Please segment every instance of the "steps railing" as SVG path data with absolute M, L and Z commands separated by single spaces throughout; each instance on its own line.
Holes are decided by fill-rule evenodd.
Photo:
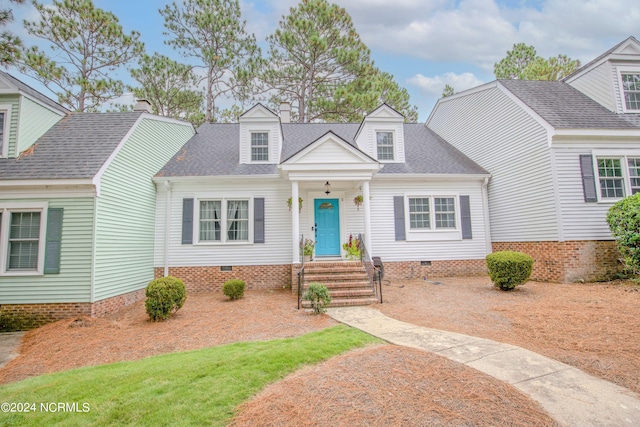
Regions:
M 363 264 L 368 275 L 371 286 L 376 297 L 381 304 L 383 302 L 382 293 L 382 286 L 381 273 L 380 269 L 375 266 L 366 248 L 364 237 L 361 232 L 358 236 L 358 243 L 360 250 L 360 260 Z
M 301 303 L 304 290 L 304 272 L 305 268 L 304 257 L 304 244 L 305 240 L 303 235 L 300 235 L 299 251 L 300 263 L 301 266 L 297 274 L 297 282 L 298 300 L 298 304 L 297 309 L 299 310 L 301 307 Z

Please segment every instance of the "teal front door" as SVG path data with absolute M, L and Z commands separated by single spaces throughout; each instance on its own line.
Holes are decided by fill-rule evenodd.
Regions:
M 315 256 L 340 256 L 340 231 L 339 208 L 339 199 L 314 199 L 314 205 L 315 227 Z

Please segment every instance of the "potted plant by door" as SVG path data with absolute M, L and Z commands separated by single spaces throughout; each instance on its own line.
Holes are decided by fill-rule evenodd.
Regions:
M 298 199 L 298 205 L 299 213 L 302 209 L 303 205 L 303 200 L 300 196 Z M 291 211 L 293 200 L 292 202 L 292 197 L 289 197 L 287 201 L 289 211 Z
M 310 239 L 306 239 L 304 243 L 303 249 L 303 253 L 305 262 L 311 261 L 313 259 L 313 255 L 315 243 L 314 241 Z
M 362 206 L 363 202 L 363 196 L 361 195 L 357 195 L 354 199 L 354 204 L 356 205 L 357 209 L 358 211 L 359 209 L 359 207 Z

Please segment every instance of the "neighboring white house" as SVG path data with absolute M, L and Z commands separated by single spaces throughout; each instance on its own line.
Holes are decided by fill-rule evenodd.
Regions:
M 427 122 L 427 127 L 467 155 L 492 174 L 489 190 L 491 236 L 494 250 L 514 249 L 529 253 L 535 258 L 534 278 L 564 282 L 605 279 L 619 269 L 618 255 L 605 218 L 607 210 L 615 201 L 640 190 L 640 43 L 632 36 L 561 81 L 498 80 L 439 100 Z
M 484 258 L 490 251 L 486 186 L 491 175 L 422 124 L 407 124 L 399 113 L 384 104 L 365 117 L 362 123 L 288 123 L 289 111 L 287 103 L 278 115 L 259 104 L 246 112 L 236 124 L 203 124 L 197 133 L 156 176 L 157 189 L 155 263 L 157 276 L 169 274 L 181 277 L 191 289 L 218 289 L 227 278 L 242 278 L 253 288 L 274 288 L 288 285 L 299 261 L 300 237 L 314 239 L 316 260 L 344 258 L 343 244 L 352 236 L 363 235 L 369 254 L 381 257 L 387 274 L 403 277 L 421 277 L 429 275 L 476 274 L 485 271 Z M 363 199 L 360 207 L 354 201 L 359 195 Z M 294 202 L 301 198 L 302 209 Z M 294 201 L 290 210 L 287 199 Z

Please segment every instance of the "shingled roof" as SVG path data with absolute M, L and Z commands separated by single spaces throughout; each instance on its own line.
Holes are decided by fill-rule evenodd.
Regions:
M 558 129 L 638 129 L 637 125 L 633 123 L 633 118 L 617 114 L 607 109 L 581 92 L 564 82 L 559 81 L 507 80 L 499 80 L 499 82 L 552 126 Z
M 161 170 L 157 175 L 163 177 L 192 176 L 231 176 L 277 174 L 278 170 L 276 164 L 239 164 L 239 124 L 204 124 L 199 128 L 197 133 Z M 380 173 L 415 174 L 487 174 L 486 171 L 422 124 L 404 124 L 405 152 L 406 163 L 385 163 Z M 284 138 L 281 161 L 286 160 L 312 143 L 329 131 L 331 131 L 355 147 L 354 139 L 360 123 L 306 123 L 304 124 L 281 124 Z
M 138 119 L 142 113 L 138 112 L 129 112 L 125 113 L 71 113 L 61 120 L 49 130 L 29 149 L 16 158 L 0 158 L 0 179 L 6 180 L 31 179 L 85 179 L 94 177 Z

